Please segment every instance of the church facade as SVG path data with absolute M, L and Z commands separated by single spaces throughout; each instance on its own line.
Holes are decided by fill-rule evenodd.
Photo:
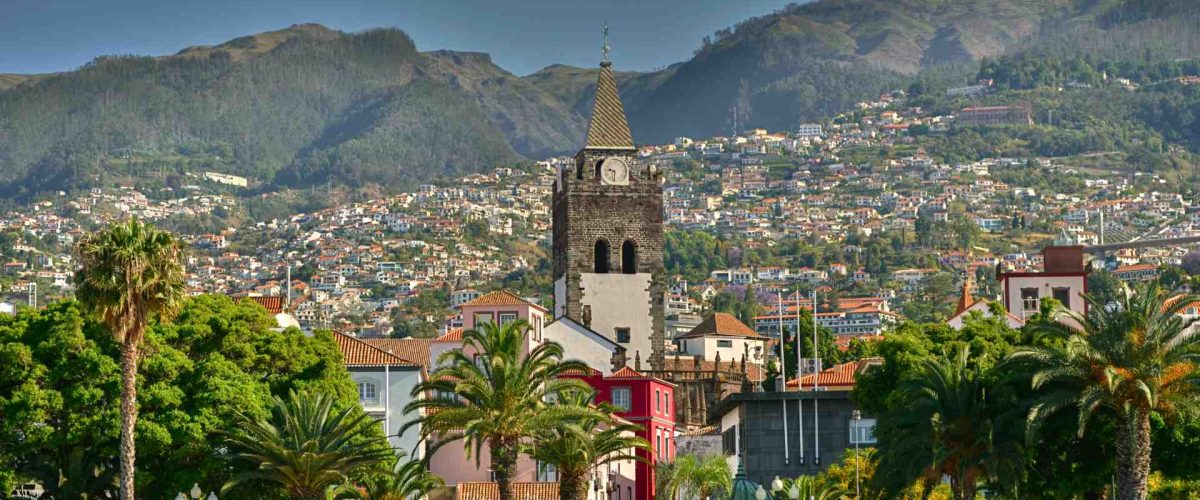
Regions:
M 644 165 L 639 161 L 609 61 L 601 64 L 592 116 L 585 146 L 576 155 L 574 165 L 560 170 L 552 198 L 553 230 L 554 317 L 566 317 L 623 347 L 628 358 L 648 360 L 652 369 L 663 365 L 665 286 L 663 256 L 663 199 L 661 174 L 651 165 Z

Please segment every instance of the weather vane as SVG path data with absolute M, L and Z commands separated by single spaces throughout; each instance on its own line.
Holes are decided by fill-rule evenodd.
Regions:
M 608 56 L 610 49 L 608 42 L 609 28 L 606 21 L 603 27 L 603 43 L 602 47 L 603 55 L 603 61 L 608 63 Z

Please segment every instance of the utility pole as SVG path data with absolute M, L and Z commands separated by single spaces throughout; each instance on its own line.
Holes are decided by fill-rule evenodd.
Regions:
M 37 285 L 36 281 L 31 281 L 28 287 L 28 304 L 31 308 L 36 309 L 37 307 Z

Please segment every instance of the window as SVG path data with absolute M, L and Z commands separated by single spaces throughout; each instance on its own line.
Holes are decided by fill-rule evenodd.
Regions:
M 737 427 L 734 426 L 722 432 L 722 450 L 725 455 L 737 455 L 736 440 Z
M 628 387 L 616 387 L 612 389 L 612 404 L 617 407 L 627 411 L 631 410 L 631 389 Z
M 1028 312 L 1036 312 L 1039 308 L 1039 292 L 1038 288 L 1022 288 L 1020 291 L 1023 311 Z
M 542 341 L 542 316 L 534 316 L 533 320 L 534 326 L 534 333 L 535 341 Z
M 540 482 L 557 482 L 559 479 L 557 469 L 554 464 L 539 461 L 536 465 L 537 467 L 537 480 Z
M 670 403 L 669 393 L 665 392 L 662 394 L 663 400 L 664 414 L 669 415 L 671 410 L 670 409 Z
M 609 257 L 610 251 L 608 242 L 605 240 L 597 240 L 594 247 L 594 273 L 609 273 Z
M 717 347 L 720 348 L 731 348 L 732 346 L 732 340 L 718 340 L 717 343 Z
M 851 420 L 849 428 L 850 430 L 850 444 L 875 444 L 876 440 L 874 432 L 876 425 L 876 419 L 872 418 L 863 418 L 860 420 Z
M 625 274 L 637 274 L 637 251 L 636 244 L 631 240 L 626 240 L 622 245 L 621 253 L 622 251 L 622 272 Z
M 516 321 L 518 317 L 517 313 L 513 312 L 501 312 L 499 315 L 499 327 L 509 323 Z
M 372 382 L 359 382 L 358 387 L 360 404 L 367 405 L 379 404 L 378 390 L 377 385 Z
M 1052 289 L 1052 297 L 1063 305 L 1064 308 L 1070 309 L 1071 305 L 1071 289 L 1068 287 L 1057 287 Z
M 615 328 L 616 338 L 618 343 L 629 343 L 631 340 L 630 328 Z
M 655 396 L 656 412 L 662 413 L 661 398 L 661 391 L 656 389 L 655 392 Z
M 661 453 L 662 447 L 662 438 L 661 429 L 656 429 L 655 435 L 656 434 L 655 450 L 656 455 Z
M 480 328 L 484 324 L 494 322 L 492 313 L 475 313 L 474 316 L 474 328 Z

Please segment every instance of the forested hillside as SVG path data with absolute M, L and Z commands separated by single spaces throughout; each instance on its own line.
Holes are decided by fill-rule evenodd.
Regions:
M 5 195 L 51 189 L 63 189 L 147 174 L 202 169 L 225 171 L 283 185 L 304 185 L 323 182 L 401 184 L 491 167 L 499 163 L 518 160 L 521 154 L 536 155 L 567 149 L 571 144 L 561 137 L 536 142 L 527 136 L 543 137 L 544 130 L 529 131 L 526 122 L 549 117 L 545 129 L 578 128 L 582 120 L 522 97 L 497 102 L 464 88 L 463 80 L 446 79 L 435 59 L 421 55 L 406 34 L 396 30 L 376 30 L 350 35 L 309 24 L 270 33 L 236 39 L 221 46 L 191 48 L 169 57 L 103 56 L 76 71 L 19 83 L 0 94 L 0 181 Z M 491 65 L 495 73 L 512 76 Z
M 218 46 L 189 48 L 169 57 L 105 56 L 73 71 L 48 75 L 0 75 L 0 196 L 110 184 L 130 179 L 180 184 L 187 173 L 211 170 L 246 175 L 265 188 L 332 184 L 400 186 L 511 162 L 573 152 L 584 136 L 597 70 L 554 65 L 520 78 L 494 65 L 487 54 L 440 51 L 420 53 L 405 33 L 389 28 L 348 35 L 316 25 L 297 25 L 283 30 L 238 38 Z M 845 111 L 859 100 L 918 82 L 923 88 L 940 89 L 984 77 L 997 79 L 999 88 L 1031 89 L 1040 85 L 1093 82 L 1102 75 L 1146 77 L 1178 73 L 1200 54 L 1200 1 L 1180 0 L 820 0 L 747 20 L 704 39 L 692 58 L 655 72 L 616 74 L 637 143 L 658 143 L 680 136 L 705 137 L 753 127 L 784 130 Z M 1192 140 L 1191 122 L 1164 116 L 1178 93 L 1168 92 L 1122 103 L 1168 140 Z

